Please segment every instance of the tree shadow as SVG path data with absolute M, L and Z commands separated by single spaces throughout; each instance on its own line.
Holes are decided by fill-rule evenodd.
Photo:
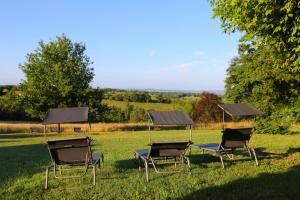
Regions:
M 282 153 L 277 153 L 266 151 L 266 149 L 264 148 L 259 148 L 255 149 L 258 160 L 262 160 L 275 159 L 283 159 L 294 153 L 296 153 L 300 152 L 300 147 L 295 148 L 291 148 L 291 146 L 286 152 Z
M 11 146 L 7 147 L 0 147 L 0 159 L 1 163 L 0 168 L 1 173 L 0 174 L 0 185 L 6 182 L 10 179 L 14 179 L 15 177 L 26 176 L 30 177 L 31 176 L 44 170 L 50 159 L 48 153 L 46 145 L 42 144 L 34 144 L 30 145 Z
M 300 165 L 292 167 L 286 172 L 282 173 L 267 173 L 259 175 L 254 178 L 244 178 L 233 181 L 223 185 L 220 185 L 204 188 L 177 199 L 242 199 L 281 199 L 299 199 L 300 192 L 299 188 L 300 182 Z
M 288 135 L 295 135 L 300 134 L 300 131 L 296 130 L 293 130 L 289 132 Z

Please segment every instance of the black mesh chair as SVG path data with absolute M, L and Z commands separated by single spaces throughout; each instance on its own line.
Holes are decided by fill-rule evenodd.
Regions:
M 223 155 L 227 156 L 231 159 L 233 159 L 233 155 L 235 151 L 235 149 L 244 149 L 248 152 L 250 157 L 252 157 L 252 153 L 255 160 L 257 166 L 258 165 L 258 161 L 256 155 L 255 149 L 250 147 L 249 145 L 249 141 L 255 128 L 251 127 L 249 128 L 227 128 L 221 132 L 223 133 L 222 137 L 222 140 L 220 144 L 216 143 L 204 144 L 194 144 L 190 146 L 198 148 L 204 151 L 208 151 L 213 152 L 219 157 L 222 165 L 222 168 L 224 168 Z
M 57 140 L 47 141 L 49 151 L 51 159 L 51 165 L 46 168 L 46 176 L 45 189 L 49 188 L 48 187 L 48 176 L 49 170 L 53 170 L 55 178 L 59 179 L 70 178 L 76 178 L 83 177 L 87 172 L 89 168 L 93 168 L 93 185 L 97 184 L 96 183 L 96 164 L 100 168 L 101 163 L 104 161 L 104 157 L 102 153 L 93 153 L 91 150 L 91 138 L 87 137 L 82 138 L 77 138 L 71 139 Z M 62 175 L 62 171 L 77 170 L 82 172 L 76 175 Z M 59 174 L 56 174 L 58 170 Z
M 189 174 L 191 174 L 190 163 L 189 159 L 185 155 L 188 148 L 190 144 L 190 142 L 156 142 L 150 144 L 150 148 L 149 150 L 147 149 L 137 150 L 134 152 L 135 156 L 139 161 L 139 169 L 141 169 L 142 163 L 143 161 L 146 173 L 146 180 L 149 181 L 149 172 L 148 174 L 149 165 L 153 166 L 154 170 L 158 173 L 170 173 L 179 172 L 183 170 L 183 164 L 187 164 L 188 166 L 188 170 Z M 172 171 L 160 171 L 157 167 L 157 165 L 164 165 L 167 164 L 175 164 L 175 168 L 177 164 L 181 164 L 182 168 L 180 170 Z

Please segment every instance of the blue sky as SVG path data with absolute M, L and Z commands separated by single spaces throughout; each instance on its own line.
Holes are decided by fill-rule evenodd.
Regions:
M 52 40 L 63 33 L 72 40 L 78 42 L 83 42 L 87 48 L 86 52 L 94 63 L 91 67 L 94 68 L 95 76 L 92 86 L 118 88 L 132 88 L 141 89 L 145 88 L 187 90 L 223 90 L 226 71 L 230 61 L 236 54 L 239 34 L 226 35 L 221 31 L 219 19 L 211 19 L 212 12 L 208 2 L 204 0 L 130 0 L 66 1 L 51 1 L 29 0 L 25 1 L 7 0 L 0 3 L 0 84 L 18 84 L 24 78 L 17 64 L 24 63 L 26 54 L 36 49 L 39 40 L 47 41 Z

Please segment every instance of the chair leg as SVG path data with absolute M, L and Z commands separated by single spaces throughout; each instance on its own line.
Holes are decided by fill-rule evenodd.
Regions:
M 253 154 L 255 159 L 256 164 L 258 167 L 258 162 L 255 150 L 253 149 L 255 148 L 251 148 Z
M 189 158 L 185 157 L 188 167 L 189 176 L 190 174 L 191 176 L 191 167 Z
M 93 165 L 93 186 L 97 185 L 96 184 L 96 167 L 97 166 Z
M 138 157 L 139 169 L 140 172 L 141 170 L 142 166 L 141 168 L 142 163 L 140 162 L 142 162 L 140 157 Z
M 224 164 L 222 155 L 221 154 L 219 155 L 222 166 L 222 169 L 224 169 Z
M 249 147 L 246 146 L 246 150 L 247 150 L 250 157 L 251 159 L 252 157 L 252 155 Z
M 148 165 L 147 161 L 145 161 L 145 165 L 146 177 L 146 181 L 149 182 L 149 178 L 148 169 Z
M 49 167 L 47 167 L 46 170 L 45 177 L 46 175 L 45 180 L 45 189 L 48 189 L 48 179 Z

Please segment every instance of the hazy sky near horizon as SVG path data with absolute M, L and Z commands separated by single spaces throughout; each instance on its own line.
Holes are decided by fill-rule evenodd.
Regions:
M 85 43 L 87 49 L 86 53 L 92 59 L 95 76 L 93 86 L 116 88 L 129 88 L 144 89 L 142 88 L 185 90 L 223 90 L 224 82 L 230 61 L 236 54 L 237 46 L 240 35 L 236 34 L 227 35 L 222 32 L 219 19 L 212 19 L 212 11 L 207 0 L 153 0 L 149 1 L 143 0 L 110 0 L 88 1 L 55 0 L 49 1 L 29 0 L 25 1 L 5 0 L 0 3 L 0 84 L 19 84 L 24 77 L 18 65 L 24 63 L 26 54 L 35 50 L 41 40 L 47 42 L 54 39 L 58 36 L 64 34 L 73 41 Z

